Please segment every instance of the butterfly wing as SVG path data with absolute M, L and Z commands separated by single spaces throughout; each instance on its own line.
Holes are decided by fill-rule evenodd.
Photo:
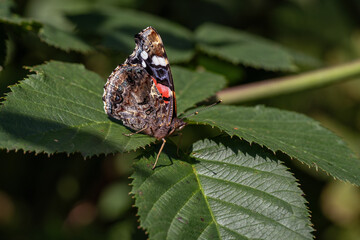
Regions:
M 168 112 L 166 124 L 170 125 L 173 119 L 177 117 L 176 110 L 176 101 L 173 80 L 169 63 L 162 40 L 160 36 L 154 28 L 148 27 L 139 33 L 135 35 L 136 46 L 133 53 L 129 56 L 125 62 L 125 64 L 136 64 L 140 65 L 153 77 L 154 83 L 157 89 L 164 101 L 167 106 L 167 110 Z
M 176 131 L 187 124 L 176 117 L 176 102 L 173 81 L 169 63 L 166 54 L 160 35 L 152 27 L 148 27 L 135 36 L 136 47 L 133 52 L 126 60 L 124 64 L 117 67 L 109 77 L 105 87 L 103 98 L 105 110 L 109 116 L 122 121 L 124 125 L 134 130 L 143 132 L 158 139 L 162 139 Z
M 119 66 L 113 71 L 104 87 L 104 93 L 103 97 L 105 112 L 111 117 L 122 121 L 124 125 L 136 131 L 143 130 L 145 134 L 161 138 L 168 133 L 168 128 L 164 128 L 164 119 L 166 119 L 168 110 L 167 106 L 154 83 L 153 78 L 142 66 L 136 65 L 130 65 L 124 64 Z

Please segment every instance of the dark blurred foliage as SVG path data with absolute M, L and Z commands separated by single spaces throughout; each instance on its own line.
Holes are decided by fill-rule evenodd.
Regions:
M 128 195 L 132 162 L 136 159 L 138 153 L 119 154 L 112 156 L 95 156 L 90 159 L 84 160 L 81 155 L 60 153 L 50 156 L 38 154 L 0 150 L 0 239 L 147 239 L 145 232 L 138 228 L 136 209 L 132 207 L 133 199 Z M 53 24 L 63 29 L 72 29 L 74 26 L 70 19 L 75 10 L 99 4 L 107 5 L 116 8 L 131 8 L 165 18 L 192 30 L 206 22 L 212 22 L 233 27 L 265 37 L 286 46 L 319 59 L 325 65 L 334 65 L 360 58 L 360 0 L 290 0 L 284 1 L 270 0 L 266 1 L 210 0 L 158 0 L 154 1 L 134 0 L 82 0 L 78 1 L 42 0 L 17 0 L 12 12 Z M 295 174 L 308 202 L 317 239 L 360 239 L 360 194 L 358 188 L 333 181 L 325 174 L 317 172 L 291 160 L 279 153 L 279 157 L 283 159 Z M 360 79 L 354 80 L 319 89 L 282 96 L 250 103 L 246 105 L 262 104 L 304 113 L 318 120 L 344 138 L 356 152 L 360 155 Z M 6 40 L 6 53 L 5 66 L 0 73 L 0 96 L 9 91 L 8 86 L 16 83 L 29 73 L 21 67 L 40 64 L 51 59 L 82 63 L 105 78 L 117 64 L 123 62 L 127 53 L 114 52 L 104 49 L 85 55 L 73 52 L 64 52 L 42 43 L 33 34 L 15 33 L 6 36 L 1 32 L 1 41 Z M 241 66 L 237 66 L 203 54 L 197 54 L 190 62 L 181 64 L 191 68 L 201 67 L 224 75 L 228 78 L 230 86 L 255 79 L 259 80 L 289 74 L 285 73 L 263 71 Z M 191 126 L 185 132 L 184 145 L 194 139 L 218 133 L 214 129 Z M 85 41 L 96 46 L 99 40 L 87 33 Z M 158 144 L 145 149 L 159 148 Z M 4 61 L 2 48 L 0 61 Z

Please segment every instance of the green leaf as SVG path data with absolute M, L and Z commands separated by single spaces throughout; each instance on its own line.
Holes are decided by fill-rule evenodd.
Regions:
M 57 28 L 50 25 L 43 24 L 43 27 L 39 30 L 38 34 L 39 38 L 47 44 L 66 51 L 70 51 L 71 50 L 85 53 L 90 51 L 93 49 L 90 46 L 75 35 L 73 33 L 62 30 Z
M 5 32 L 5 30 L 3 24 L 0 23 L 0 72 L 2 71 L 4 66 L 7 54 L 7 48 L 6 44 L 7 36 Z
M 277 70 L 284 71 L 292 71 L 297 70 L 291 53 L 284 48 L 270 41 L 257 36 L 252 35 L 248 33 L 215 24 L 206 23 L 197 28 L 196 33 L 195 32 L 199 48 L 206 53 L 231 62 L 235 64 L 242 64 L 246 66 L 268 70 L 277 71 Z
M 154 139 L 145 135 L 140 134 L 130 137 L 123 136 L 130 131 L 117 122 L 109 120 L 103 109 L 102 95 L 104 80 L 94 73 L 87 70 L 81 65 L 58 62 L 53 61 L 46 64 L 29 68 L 38 74 L 31 75 L 18 85 L 11 87 L 11 92 L 4 104 L 0 108 L 0 147 L 10 149 L 50 153 L 59 152 L 80 152 L 85 156 L 90 156 L 96 154 L 128 151 L 152 143 Z
M 4 0 L 0 1 L 0 17 L 7 17 L 11 15 L 11 10 L 9 9 L 14 6 L 14 2 L 11 0 Z
M 38 31 L 42 26 L 43 25 L 39 22 L 31 19 L 24 18 L 14 14 L 7 16 L 0 16 L 0 23 L 2 23 L 5 25 L 18 27 L 22 29 L 24 31 L 29 31 L 38 32 Z
M 30 76 L 19 84 L 10 88 L 12 92 L 8 95 L 6 100 L 0 108 L 0 147 L 15 150 L 22 149 L 29 151 L 52 153 L 57 152 L 81 152 L 84 156 L 105 153 L 123 152 L 143 147 L 155 141 L 155 139 L 140 133 L 130 137 L 122 135 L 131 131 L 123 126 L 120 121 L 113 121 L 108 118 L 103 109 L 102 95 L 105 81 L 94 73 L 87 70 L 81 65 L 53 61 L 46 64 L 29 68 L 38 73 Z M 193 106 L 199 101 L 209 97 L 214 92 L 223 85 L 224 81 L 220 76 L 213 74 L 192 72 L 179 67 L 174 67 L 174 74 L 175 85 L 180 91 L 179 102 L 185 105 L 180 110 Z M 196 90 L 197 96 L 192 96 L 193 92 L 188 87 L 197 86 L 199 81 L 210 86 L 210 91 L 204 88 L 200 91 Z
M 310 223 L 302 192 L 297 186 L 295 179 L 286 169 L 272 154 L 266 153 L 258 145 L 252 146 L 243 141 L 226 138 L 219 138 L 214 141 L 208 140 L 200 141 L 194 144 L 192 155 L 197 160 L 193 165 L 178 160 L 175 153 L 162 153 L 156 171 L 150 170 L 155 157 L 141 159 L 134 167 L 132 192 L 135 196 L 135 204 L 138 208 L 138 214 L 140 218 L 140 225 L 148 231 L 150 239 L 285 239 L 312 239 Z M 172 160 L 172 165 L 165 167 L 160 165 L 169 165 Z
M 289 54 L 291 54 L 293 61 L 293 63 L 303 69 L 306 68 L 317 68 L 321 67 L 323 63 L 322 62 L 321 60 L 312 56 L 307 55 L 301 52 L 295 51 L 297 50 L 288 49 Z
M 178 113 L 183 113 L 187 109 L 195 106 L 195 104 L 208 98 L 215 95 L 216 92 L 221 90 L 225 85 L 226 81 L 224 77 L 220 75 L 208 72 L 196 72 L 187 70 L 177 66 L 172 67 L 172 72 L 175 83 L 175 87 L 177 103 L 177 107 Z
M 4 70 L 3 69 L 7 54 L 7 48 L 6 43 L 7 35 L 5 29 L 4 24 L 0 23 L 0 71 Z M 13 1 L 9 0 L 3 0 L 1 1 L 0 2 L 0 17 L 7 17 L 11 15 L 11 13 L 10 9 L 13 5 L 14 4 Z
M 134 48 L 135 44 L 134 39 L 134 35 L 138 33 L 146 27 L 151 26 L 155 28 L 159 33 L 164 43 L 167 54 L 171 63 L 189 61 L 194 53 L 194 46 L 192 33 L 187 29 L 179 25 L 159 17 L 135 10 L 115 8 L 110 8 L 105 6 L 93 12 L 87 12 L 82 14 L 74 15 L 69 17 L 77 26 L 81 30 L 92 34 L 96 33 L 103 39 L 103 43 L 106 47 L 130 54 Z
M 323 127 L 317 122 L 301 114 L 271 108 L 257 107 L 216 106 L 212 108 L 202 112 L 198 115 L 191 117 L 191 121 L 202 124 L 206 124 L 217 127 L 232 136 L 237 136 L 244 139 L 249 142 L 254 142 L 267 147 L 273 151 L 281 151 L 292 157 L 313 167 L 322 169 L 336 178 L 356 184 L 360 186 L 360 161 L 348 147 L 344 141 L 328 130 Z
M 50 25 L 37 21 L 30 19 L 25 18 L 15 15 L 11 15 L 9 16 L 0 16 L 0 23 L 12 26 L 20 27 L 24 31 L 30 31 L 35 33 L 41 40 L 47 44 L 65 51 L 69 51 L 71 50 L 85 53 L 91 51 L 93 48 L 79 38 L 73 33 L 62 30 Z

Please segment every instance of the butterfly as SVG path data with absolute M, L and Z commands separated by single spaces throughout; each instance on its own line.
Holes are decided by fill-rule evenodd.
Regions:
M 116 67 L 114 71 L 110 74 L 104 87 L 104 92 L 103 96 L 104 108 L 109 117 L 119 120 L 127 127 L 136 132 L 128 135 L 143 133 L 163 141 L 152 169 L 156 167 L 157 162 L 166 142 L 165 137 L 172 135 L 176 130 L 180 130 L 187 124 L 183 120 L 177 117 L 176 100 L 174 85 L 169 63 L 161 37 L 153 27 L 148 27 L 135 35 L 135 41 L 136 45 L 132 54 L 128 57 L 124 63 Z

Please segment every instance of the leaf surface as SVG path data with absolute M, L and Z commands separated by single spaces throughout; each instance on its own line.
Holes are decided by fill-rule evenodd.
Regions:
M 123 136 L 130 131 L 120 124 L 109 120 L 103 109 L 102 96 L 104 81 L 96 74 L 87 70 L 81 65 L 58 62 L 53 62 L 30 68 L 38 74 L 31 75 L 18 85 L 11 87 L 11 92 L 4 104 L 0 109 L 0 146 L 9 149 L 22 149 L 29 151 L 52 153 L 57 152 L 81 152 L 84 156 L 121 151 L 129 151 L 153 142 L 155 140 L 145 135 L 137 135 L 130 137 Z
M 277 109 L 258 106 L 259 107 L 248 107 L 226 106 L 222 105 L 211 108 L 191 117 L 191 121 L 198 123 L 206 124 L 217 127 L 232 136 L 237 136 L 244 139 L 249 142 L 254 142 L 267 147 L 273 151 L 281 151 L 294 158 L 313 167 L 322 169 L 333 176 L 341 180 L 348 181 L 355 184 L 360 185 L 360 161 L 342 139 L 323 127 L 314 120 L 301 114 Z
M 154 27 L 160 35 L 163 41 L 168 56 L 171 63 L 189 61 L 194 53 L 194 45 L 192 33 L 187 29 L 177 24 L 162 18 L 139 11 L 129 9 L 111 8 L 104 6 L 93 12 L 86 12 L 82 14 L 68 16 L 77 26 L 82 31 L 91 34 L 97 33 L 102 40 L 102 44 L 108 48 L 120 51 L 128 55 L 132 52 L 135 46 L 134 35 L 149 26 Z
M 181 67 L 175 66 L 171 68 L 171 70 L 173 75 L 175 87 L 178 114 L 183 113 L 187 109 L 195 106 L 195 104 L 213 96 L 219 91 L 224 88 L 226 81 L 224 77 L 220 75 L 208 72 L 197 72 L 191 71 Z
M 5 32 L 4 28 L 2 24 L 0 24 L 0 72 L 2 71 L 4 66 L 7 54 L 7 49 L 6 42 L 7 36 Z
M 31 31 L 35 33 L 39 38 L 41 40 L 47 44 L 65 51 L 69 51 L 71 50 L 80 52 L 85 53 L 91 51 L 92 47 L 77 37 L 74 33 L 65 31 L 50 25 L 34 20 L 21 17 L 14 14 L 12 15 L 9 14 L 5 15 L 0 15 L 0 23 L 12 26 L 20 27 L 24 32 Z
M 195 32 L 198 45 L 202 51 L 209 54 L 231 62 L 235 64 L 242 64 L 246 66 L 274 71 L 292 71 L 296 70 L 295 60 L 290 51 L 288 51 L 283 47 L 275 43 L 265 39 L 242 31 L 219 25 L 210 23 L 207 23 L 200 26 Z
M 85 156 L 90 156 L 96 154 L 130 151 L 148 145 L 156 140 L 144 134 L 137 134 L 129 137 L 122 135 L 131 131 L 123 126 L 120 121 L 113 121 L 108 118 L 103 109 L 102 95 L 105 81 L 96 74 L 87 70 L 81 65 L 53 61 L 43 65 L 32 67 L 30 69 L 37 72 L 15 86 L 11 87 L 11 92 L 4 103 L 0 108 L 0 147 L 13 150 L 22 149 L 29 151 L 52 153 L 57 152 L 80 152 Z M 175 84 L 180 92 L 179 100 L 180 104 L 184 98 L 184 106 L 181 111 L 186 108 L 194 106 L 198 101 L 210 97 L 209 93 L 214 91 L 224 83 L 223 79 L 217 75 L 208 73 L 198 73 L 175 67 Z M 214 82 L 210 92 L 205 89 L 196 92 L 197 96 L 192 96 L 193 92 L 188 90 L 187 86 L 196 86 L 198 81 L 209 82 Z M 204 76 L 209 76 L 205 80 Z M 179 78 L 179 84 L 176 83 Z
M 272 154 L 266 153 L 258 146 L 251 146 L 244 141 L 225 138 L 218 138 L 214 140 L 202 140 L 194 143 L 192 155 L 196 161 L 193 165 L 180 161 L 176 156 L 176 151 L 161 154 L 158 167 L 153 172 L 151 168 L 155 156 L 141 159 L 134 167 L 132 192 L 135 196 L 135 204 L 138 208 L 138 214 L 140 218 L 140 225 L 148 231 L 150 239 L 285 239 L 312 239 L 310 224 L 304 198 L 294 178 L 286 169 Z M 173 164 L 169 165 L 172 159 Z
M 43 27 L 39 30 L 38 34 L 39 38 L 47 44 L 66 51 L 70 51 L 71 50 L 85 53 L 91 51 L 92 47 L 90 46 L 74 34 L 74 33 L 62 30 L 50 25 L 44 24 L 43 23 Z
M 3 0 L 1 1 L 0 2 L 0 16 L 2 17 L 6 17 L 11 15 L 11 10 L 10 12 L 11 7 L 15 6 L 14 5 L 14 2 L 10 0 Z

